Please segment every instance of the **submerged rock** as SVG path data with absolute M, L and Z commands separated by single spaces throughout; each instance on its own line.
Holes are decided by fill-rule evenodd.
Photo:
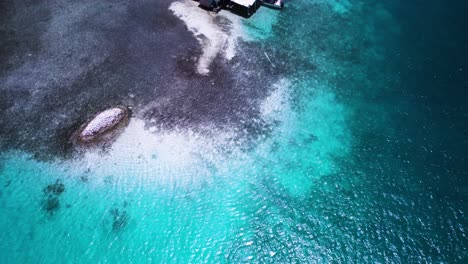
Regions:
M 99 113 L 90 121 L 82 126 L 75 136 L 77 143 L 83 145 L 107 141 L 114 137 L 120 130 L 122 128 L 128 125 L 130 114 L 129 108 L 122 106 L 116 106 L 118 107 L 111 108 Z
M 53 196 L 49 196 L 45 201 L 43 207 L 44 210 L 48 212 L 48 213 L 52 215 L 53 213 L 59 209 L 60 205 L 60 203 L 58 197 Z
M 110 210 L 110 214 L 113 216 L 112 229 L 114 231 L 118 231 L 120 230 L 127 225 L 129 218 L 126 211 L 124 211 L 120 212 L 117 208 Z
M 60 179 L 57 179 L 55 183 L 47 185 L 43 190 L 45 196 L 43 202 L 42 208 L 51 215 L 52 215 L 57 211 L 58 211 L 60 207 L 60 203 L 59 198 L 61 194 L 65 191 L 65 186 Z
M 87 175 L 82 175 L 81 177 L 80 175 L 80 180 L 85 183 L 89 181 L 89 179 Z
M 49 194 L 59 195 L 63 192 L 65 191 L 65 187 L 63 183 L 59 180 L 58 180 L 53 184 L 51 184 L 44 188 L 43 190 L 45 194 Z

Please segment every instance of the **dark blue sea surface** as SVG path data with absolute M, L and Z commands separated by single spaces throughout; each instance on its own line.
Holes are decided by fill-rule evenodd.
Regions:
M 468 33 L 468 1 L 295 0 L 285 2 L 285 10 L 278 11 L 262 7 L 250 18 L 241 18 L 224 10 L 216 15 L 206 12 L 190 0 L 139 1 L 1 1 L 0 5 L 0 263 L 334 263 L 463 263 L 467 262 L 468 129 Z M 120 104 L 133 108 L 129 126 L 109 147 L 83 150 L 73 145 L 69 138 L 85 122 L 101 110 Z

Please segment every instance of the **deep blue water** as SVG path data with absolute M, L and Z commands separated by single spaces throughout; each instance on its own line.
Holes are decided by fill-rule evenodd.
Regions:
M 107 3 L 64 1 L 3 1 L 0 8 L 0 263 L 220 263 L 354 263 L 405 263 L 422 262 L 465 263 L 467 259 L 467 203 L 468 113 L 467 109 L 468 67 L 467 1 L 408 1 L 299 0 L 286 2 L 286 9 L 279 12 L 262 8 L 250 19 L 237 19 L 222 12 L 210 23 L 221 28 L 239 28 L 235 57 L 229 59 L 220 53 L 213 58 L 208 75 L 197 73 L 197 62 L 210 47 L 197 40 L 180 16 L 175 15 L 173 1 L 114 1 Z M 71 133 L 97 112 L 115 104 L 130 105 L 135 111 L 129 126 L 109 149 L 78 152 L 69 141 Z M 64 191 L 55 193 L 50 188 L 64 185 Z M 224 38 L 218 31 L 211 40 Z

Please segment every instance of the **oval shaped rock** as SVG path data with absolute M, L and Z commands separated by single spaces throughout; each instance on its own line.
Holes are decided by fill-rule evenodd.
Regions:
M 108 140 L 115 136 L 119 131 L 119 130 L 127 125 L 129 120 L 130 113 L 127 107 L 121 106 L 116 106 L 118 107 L 111 108 L 97 114 L 92 120 L 87 123 L 78 131 L 77 138 L 78 143 L 84 144 L 95 143 Z

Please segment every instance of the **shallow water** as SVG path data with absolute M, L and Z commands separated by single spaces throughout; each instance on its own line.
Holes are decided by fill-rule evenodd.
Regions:
M 435 0 L 418 4 L 394 1 L 306 0 L 288 1 L 283 12 L 262 8 L 250 19 L 239 18 L 224 11 L 216 16 L 198 11 L 199 21 L 188 13 L 193 2 L 155 1 L 116 1 L 111 4 L 67 0 L 48 2 L 7 1 L 0 5 L 0 238 L 1 263 L 129 263 L 221 263 L 408 262 L 433 262 L 462 263 L 467 260 L 466 213 L 466 152 L 468 127 L 465 94 L 468 85 L 466 39 L 462 31 L 467 4 L 461 1 L 447 5 Z M 133 107 L 133 116 L 127 129 L 108 148 L 78 151 L 67 141 L 78 126 L 101 110 L 120 103 Z

